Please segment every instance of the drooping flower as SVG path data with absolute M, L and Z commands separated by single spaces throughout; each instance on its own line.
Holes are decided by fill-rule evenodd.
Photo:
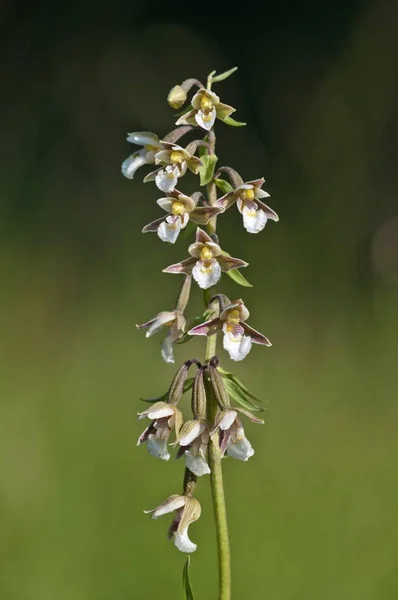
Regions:
M 268 220 L 279 221 L 279 218 L 276 212 L 262 202 L 263 198 L 269 197 L 269 194 L 260 188 L 264 183 L 264 179 L 262 178 L 241 184 L 232 191 L 219 198 L 215 203 L 215 206 L 223 207 L 225 211 L 236 202 L 239 211 L 243 217 L 243 223 L 246 230 L 251 233 L 258 233 L 264 228 Z
M 209 439 L 209 431 L 207 423 L 204 419 L 196 419 L 185 422 L 182 427 L 173 445 L 179 445 L 180 449 L 178 453 L 178 457 L 185 455 L 185 464 L 188 469 L 197 476 L 201 476 L 210 473 L 210 469 L 206 459 L 207 450 Z
M 195 280 L 202 289 L 206 289 L 216 284 L 220 278 L 223 270 L 225 272 L 231 269 L 237 269 L 241 267 L 245 267 L 249 264 L 242 260 L 224 254 L 220 246 L 214 242 L 208 234 L 198 227 L 196 234 L 196 242 L 190 245 L 188 250 L 191 257 L 180 262 L 169 266 L 162 271 L 166 273 L 180 273 L 191 274 Z
M 138 446 L 146 442 L 149 453 L 156 457 L 167 461 L 170 457 L 167 446 L 168 439 L 173 430 L 178 434 L 182 425 L 183 418 L 180 410 L 175 405 L 161 401 L 153 404 L 146 410 L 138 413 L 138 419 L 148 418 L 152 421 L 140 436 L 137 443 Z
M 175 546 L 182 552 L 187 553 L 191 553 L 195 551 L 197 547 L 190 539 L 188 535 L 188 529 L 189 525 L 199 519 L 201 512 L 200 502 L 191 496 L 173 495 L 153 510 L 143 511 L 154 519 L 166 514 L 176 511 L 176 514 L 168 533 L 169 538 L 173 537 Z
M 218 429 L 220 434 L 219 439 L 220 450 L 222 455 L 226 454 L 231 457 L 239 460 L 246 461 L 254 454 L 254 450 L 245 435 L 244 428 L 238 413 L 244 414 L 253 422 L 261 424 L 265 422 L 249 411 L 241 408 L 226 408 L 218 413 L 215 420 L 214 426 L 210 434 L 213 435 Z
M 187 168 L 191 170 L 196 175 L 202 163 L 199 158 L 190 153 L 189 151 L 176 144 L 168 142 L 160 141 L 160 150 L 156 153 L 154 162 L 158 165 L 163 165 L 151 173 L 144 178 L 144 182 L 154 181 L 160 190 L 167 193 L 174 189 L 179 178 L 185 175 Z
M 176 341 L 182 336 L 185 331 L 186 320 L 182 313 L 178 309 L 173 311 L 163 311 L 158 314 L 147 322 L 136 326 L 139 329 L 147 328 L 146 337 L 150 337 L 165 327 L 169 329 L 168 333 L 161 345 L 161 354 L 164 361 L 170 363 L 174 363 L 174 357 L 173 346 Z
M 124 176 L 129 179 L 133 179 L 135 173 L 138 168 L 146 164 L 155 164 L 155 154 L 160 151 L 161 148 L 159 139 L 156 134 L 149 132 L 134 132 L 128 134 L 127 141 L 144 147 L 143 148 L 133 153 L 122 163 L 121 170 Z
M 197 125 L 208 131 L 213 127 L 216 118 L 223 120 L 237 110 L 226 104 L 221 103 L 219 97 L 213 92 L 202 88 L 192 97 L 192 110 L 183 115 L 176 121 L 176 125 L 184 124 Z
M 231 359 L 235 361 L 239 361 L 244 359 L 250 351 L 253 343 L 262 345 L 271 346 L 271 342 L 262 334 L 249 326 L 246 322 L 250 314 L 242 300 L 238 300 L 226 306 L 221 312 L 219 317 L 212 319 L 193 328 L 189 331 L 189 335 L 213 335 L 222 330 L 224 332 L 223 345 L 224 349 L 229 353 Z
M 161 240 L 170 243 L 175 243 L 181 230 L 188 224 L 189 220 L 199 224 L 206 224 L 212 216 L 216 215 L 223 211 L 221 207 L 205 206 L 197 206 L 194 199 L 174 189 L 168 193 L 167 197 L 157 200 L 158 205 L 169 214 L 154 221 L 145 226 L 142 231 L 143 233 L 156 231 Z

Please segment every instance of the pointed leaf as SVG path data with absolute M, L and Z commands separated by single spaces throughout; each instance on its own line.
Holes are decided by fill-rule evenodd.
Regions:
M 200 179 L 200 185 L 205 186 L 212 180 L 216 164 L 218 159 L 216 155 L 212 154 L 213 155 L 206 154 L 201 157 L 202 165 L 199 169 Z
M 229 70 L 220 74 L 215 76 L 211 76 L 211 79 L 212 83 L 216 83 L 222 81 L 226 79 L 234 73 L 238 68 L 239 67 L 234 67 Z
M 237 121 L 231 117 L 229 116 L 228 116 L 222 121 L 226 124 L 231 126 L 238 127 L 246 126 L 246 123 Z
M 229 395 L 232 399 L 243 407 L 250 411 L 257 412 L 265 410 L 251 398 L 251 394 L 247 394 L 236 382 L 234 379 L 228 377 L 224 377 L 224 383 L 227 391 Z
M 169 391 L 166 392 L 166 393 L 158 397 L 145 399 L 147 398 L 140 398 L 141 401 L 149 403 L 162 402 L 167 402 L 168 400 Z M 192 378 L 187 379 L 184 384 L 183 393 L 187 392 L 188 391 L 192 388 L 194 380 L 193 376 Z
M 195 600 L 189 572 L 191 558 L 192 557 L 188 556 L 183 569 L 183 585 L 185 597 L 185 600 Z
M 232 185 L 226 180 L 222 179 L 215 179 L 214 181 L 217 187 L 225 194 L 235 191 Z
M 234 269 L 226 272 L 227 275 L 233 280 L 240 285 L 244 287 L 253 287 L 253 286 L 244 276 L 239 270 Z

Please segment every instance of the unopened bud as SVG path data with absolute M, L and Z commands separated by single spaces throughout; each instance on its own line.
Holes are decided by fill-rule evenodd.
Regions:
M 181 398 L 184 391 L 185 382 L 186 382 L 190 365 L 192 364 L 191 361 L 187 361 L 187 362 L 183 364 L 177 372 L 171 384 L 168 395 L 170 404 L 176 405 Z
M 187 92 L 179 85 L 175 85 L 170 91 L 167 98 L 168 103 L 172 108 L 177 109 L 181 108 L 187 99 Z
M 205 419 L 206 413 L 206 393 L 205 389 L 203 372 L 203 368 L 198 370 L 194 381 L 192 393 L 192 411 L 194 415 L 195 419 Z
M 213 357 L 210 362 L 209 367 L 209 372 L 211 385 L 218 405 L 222 411 L 230 406 L 228 393 L 227 393 L 222 377 L 217 369 L 218 361 L 217 357 Z

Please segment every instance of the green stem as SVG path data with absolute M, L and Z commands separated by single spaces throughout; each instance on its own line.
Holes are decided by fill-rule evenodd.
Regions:
M 222 466 L 217 433 L 209 440 L 209 464 L 211 471 L 210 477 L 215 520 L 218 551 L 219 589 L 219 600 L 231 600 L 231 567 L 230 552 L 226 506 L 223 482 Z M 210 385 L 207 385 L 207 414 L 209 422 L 213 424 L 218 409 L 216 399 Z M 217 334 L 207 337 L 206 353 L 205 358 L 207 364 L 216 353 Z M 213 205 L 217 198 L 217 192 L 214 182 L 210 182 L 207 187 L 209 204 Z M 207 226 L 207 230 L 209 234 L 216 234 L 217 217 L 215 216 L 209 222 Z M 215 147 L 215 136 L 213 131 L 209 131 L 209 146 L 214 153 Z

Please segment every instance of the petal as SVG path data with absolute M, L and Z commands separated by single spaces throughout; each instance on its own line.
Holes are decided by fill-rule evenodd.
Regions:
M 239 460 L 243 461 L 247 461 L 254 454 L 254 450 L 251 445 L 247 438 L 245 436 L 236 442 L 233 442 L 231 439 L 229 442 L 226 449 L 227 455 Z
M 279 221 L 279 217 L 275 211 L 265 204 L 260 200 L 257 200 L 257 204 L 261 210 L 262 209 L 266 214 L 268 219 L 278 222 Z
M 233 310 L 238 309 L 239 313 L 240 321 L 246 321 L 250 314 L 247 308 L 244 304 L 243 300 L 239 299 L 227 305 L 222 311 L 220 315 L 220 319 L 224 321 L 226 320 L 229 314 Z
M 237 199 L 239 194 L 237 194 L 235 189 L 235 191 L 231 192 L 229 192 L 215 201 L 214 206 L 218 207 L 222 207 L 225 211 L 229 208 L 234 204 Z
M 186 497 L 178 495 L 172 495 L 164 502 L 154 509 L 148 511 L 144 511 L 145 514 L 150 514 L 151 518 L 156 519 L 162 515 L 170 513 L 181 508 L 185 505 L 186 501 Z
M 145 411 L 138 413 L 140 419 L 147 417 L 151 420 L 158 420 L 162 418 L 167 417 L 174 415 L 175 411 L 175 407 L 165 402 L 160 401 L 153 404 L 150 408 Z
M 213 242 L 212 238 L 202 229 L 198 227 L 196 230 L 196 243 L 200 243 L 204 244 L 209 242 L 209 244 Z
M 226 410 L 221 418 L 218 425 L 220 429 L 225 430 L 229 429 L 231 427 L 237 416 L 237 411 L 235 410 Z
M 195 117 L 196 111 L 194 109 L 190 111 L 181 116 L 176 122 L 175 124 L 178 125 L 196 125 Z
M 163 360 L 167 363 L 175 363 L 174 354 L 173 342 L 170 338 L 170 336 L 167 336 L 163 341 L 161 345 L 161 356 Z
M 164 210 L 169 213 L 172 213 L 172 207 L 173 203 L 175 200 L 169 197 L 164 197 L 166 198 L 161 198 L 157 200 L 157 204 Z
M 166 216 L 164 216 L 148 224 L 142 229 L 142 233 L 152 232 L 156 232 L 158 230 L 159 226 L 166 218 Z
M 190 214 L 190 219 L 196 223 L 203 225 L 206 225 L 211 217 L 221 213 L 224 209 L 222 207 L 208 206 L 198 207 L 193 210 Z
M 253 328 L 249 326 L 245 323 L 242 323 L 242 326 L 245 331 L 246 334 L 250 336 L 253 342 L 254 343 L 263 345 L 270 346 L 272 345 L 268 338 L 267 338 L 262 334 Z
M 229 256 L 224 255 L 220 255 L 217 260 L 219 261 L 222 271 L 226 272 L 232 269 L 237 269 L 239 268 L 248 266 L 248 263 L 240 259 Z
M 256 189 L 255 189 L 255 193 L 257 193 L 257 191 L 263 191 L 258 189 L 261 188 L 265 181 L 265 179 L 263 178 L 258 178 L 260 179 L 252 180 L 246 182 L 246 185 L 251 187 L 249 188 L 258 188 Z M 267 193 L 265 192 L 264 192 L 265 194 Z
M 222 322 L 219 318 L 215 318 L 205 322 L 192 328 L 188 333 L 190 335 L 212 335 L 216 333 L 221 330 L 222 326 Z
M 161 327 L 175 320 L 176 316 L 174 310 L 173 312 L 169 311 L 163 311 L 155 317 L 149 321 L 141 325 L 136 325 L 137 329 L 147 328 L 146 337 L 150 337 L 151 336 L 161 329 Z
M 133 132 L 128 134 L 127 139 L 128 142 L 144 146 L 153 146 L 158 147 L 160 146 L 159 139 L 157 135 L 151 132 Z
M 187 468 L 193 473 L 198 476 L 202 476 L 211 472 L 209 466 L 206 461 L 203 455 L 199 454 L 195 457 L 188 449 L 185 453 L 185 463 Z
M 167 242 L 174 244 L 177 239 L 181 229 L 181 221 L 179 217 L 167 217 L 166 221 L 163 221 L 159 226 L 157 232 L 159 237 L 162 241 Z
M 191 172 L 192 171 L 195 175 L 196 173 L 197 175 L 199 170 L 202 165 L 202 161 L 197 157 L 196 156 L 192 156 L 188 161 L 187 159 L 187 166 Z
M 220 102 L 217 106 L 216 108 L 217 118 L 221 120 L 223 120 L 237 110 L 231 106 Z
M 188 446 L 204 432 L 206 428 L 206 423 L 198 420 L 199 421 L 187 421 L 183 426 L 180 432 L 180 435 L 178 439 L 178 444 L 181 446 Z
M 147 447 L 150 454 L 155 457 L 166 461 L 170 459 L 170 454 L 167 447 L 167 439 L 158 439 L 155 435 L 151 434 L 147 441 Z
M 217 115 L 215 107 L 213 108 L 211 112 L 206 114 L 204 111 L 200 110 L 195 114 L 195 120 L 197 124 L 198 125 L 202 128 L 208 131 L 213 127 Z
M 263 210 L 250 207 L 246 205 L 243 208 L 243 220 L 244 228 L 250 233 L 258 233 L 263 230 L 267 222 L 267 215 Z
M 235 361 L 240 361 L 244 359 L 250 351 L 252 345 L 252 341 L 250 337 L 241 335 L 242 336 L 235 336 L 228 332 L 224 334 L 223 341 L 223 345 L 224 349 L 228 352 L 231 359 Z
M 221 276 L 221 267 L 219 263 L 216 259 L 212 259 L 212 260 L 205 264 L 204 262 L 199 260 L 193 268 L 191 274 L 201 289 L 207 289 L 212 286 L 216 284 L 219 280 Z
M 166 150 L 162 150 L 162 151 L 156 153 L 155 158 L 155 164 L 159 164 L 163 163 L 166 164 L 170 164 L 170 152 Z
M 184 273 L 189 275 L 192 271 L 192 269 L 196 262 L 195 258 L 191 257 L 183 261 L 170 265 L 163 270 L 164 273 L 171 273 L 175 274 Z
M 193 553 L 197 549 L 197 545 L 195 544 L 189 539 L 187 530 L 181 532 L 177 531 L 174 535 L 174 543 L 178 550 L 185 553 Z
M 175 188 L 178 178 L 179 171 L 177 167 L 173 168 L 169 166 L 165 169 L 161 169 L 156 176 L 155 181 L 156 184 L 159 189 L 164 192 L 169 192 Z
M 121 171 L 124 176 L 129 179 L 133 179 L 135 173 L 138 168 L 146 164 L 147 164 L 146 153 L 144 149 L 140 151 L 136 152 L 131 155 L 123 162 L 121 167 Z

